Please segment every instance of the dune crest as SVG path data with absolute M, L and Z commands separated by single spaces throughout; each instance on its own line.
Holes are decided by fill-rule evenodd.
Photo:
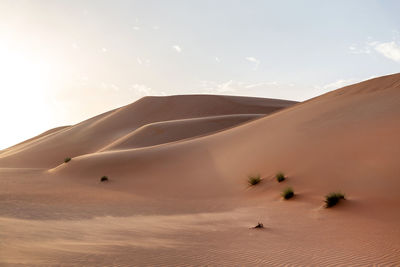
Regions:
M 226 115 L 197 118 L 158 122 L 147 124 L 126 135 L 100 150 L 101 151 L 127 149 L 144 147 L 162 144 L 171 142 L 205 135 L 229 128 L 246 122 L 252 120 L 265 116 L 265 114 L 237 114 L 233 115 Z
M 170 266 L 189 265 L 220 266 L 224 265 L 267 266 L 400 266 L 399 224 L 400 150 L 400 74 L 393 74 L 348 86 L 301 103 L 264 99 L 221 96 L 180 96 L 144 98 L 130 105 L 103 114 L 83 122 L 20 144 L 0 155 L 0 227 L 5 230 L 0 248 L 0 264 L 13 265 L 45 266 L 60 262 L 67 265 Z M 334 208 L 324 208 L 325 195 L 331 192 L 340 192 L 346 195 Z M 294 197 L 286 201 L 280 196 L 286 187 L 294 188 Z M 261 177 L 257 184 L 249 186 L 249 176 Z M 277 182 L 275 174 L 284 172 L 285 181 Z M 60 162 L 66 156 L 74 157 L 67 163 Z M 253 229 L 259 221 L 265 226 L 261 229 Z M 108 182 L 101 182 L 101 176 L 108 176 Z
M 93 153 L 103 149 L 124 136 L 131 134 L 139 128 L 149 124 L 166 121 L 197 118 L 226 115 L 254 114 L 257 116 L 261 114 L 268 114 L 297 103 L 292 101 L 246 97 L 201 95 L 189 95 L 187 96 L 150 97 L 145 97 L 131 104 L 99 115 L 50 135 L 46 138 L 38 138 L 26 141 L 24 145 L 20 144 L 7 150 L 7 153 L 0 154 L 0 166 L 17 167 L 34 167 L 49 168 L 60 164 L 65 157 L 73 157 Z M 203 129 L 197 131 L 201 134 L 218 130 L 235 125 L 235 121 L 231 118 L 229 123 L 223 123 L 218 127 L 209 119 L 210 126 L 203 123 Z M 166 139 L 179 140 L 179 136 L 167 136 Z M 238 124 L 244 122 L 243 117 L 235 119 Z M 196 132 L 192 134 L 185 134 L 182 138 L 192 137 Z M 36 156 L 40 154 L 40 158 Z

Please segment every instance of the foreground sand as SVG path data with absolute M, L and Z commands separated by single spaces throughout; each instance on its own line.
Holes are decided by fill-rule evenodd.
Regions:
M 58 129 L 4 151 L 0 152 L 0 266 L 51 266 L 63 264 L 67 266 L 179 266 L 241 266 L 248 265 L 283 266 L 400 266 L 400 193 L 400 166 L 398 162 L 400 154 L 400 74 L 395 74 L 349 86 L 302 103 L 246 98 L 203 96 L 180 96 L 161 98 L 146 98 L 126 107 L 103 114 L 77 125 Z M 323 209 L 323 198 L 326 193 L 338 190 L 346 193 L 348 199 L 332 209 Z M 287 186 L 292 186 L 296 194 L 293 200 L 283 201 L 279 193 Z M 253 188 L 247 185 L 247 176 L 259 173 L 264 180 Z M 278 184 L 274 179 L 274 173 L 282 170 L 289 176 L 285 182 Z M 263 222 L 265 229 L 249 229 L 259 221 Z M 99 183 L 101 175 L 109 175 L 109 183 Z M 74 157 L 68 164 L 62 163 L 66 156 Z

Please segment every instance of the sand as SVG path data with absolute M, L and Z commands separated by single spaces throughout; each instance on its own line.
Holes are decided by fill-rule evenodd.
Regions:
M 3 151 L 0 155 L 0 265 L 9 266 L 154 266 L 400 266 L 400 195 L 397 191 L 400 187 L 400 142 L 400 74 L 394 74 L 351 85 L 301 103 L 271 99 L 197 95 L 144 98 L 132 104 L 103 114 L 78 124 L 54 130 Z M 331 209 L 324 208 L 324 196 L 331 191 L 342 191 L 347 198 Z M 279 195 L 287 185 L 295 190 L 295 198 L 285 201 Z M 261 175 L 262 182 L 252 187 L 247 184 L 249 175 Z M 273 176 L 279 171 L 285 172 L 287 179 L 278 184 Z M 265 229 L 249 229 L 259 222 L 263 222 Z M 105 174 L 110 178 L 108 182 L 100 183 L 99 178 Z M 64 157 L 73 157 L 69 163 L 63 163 Z

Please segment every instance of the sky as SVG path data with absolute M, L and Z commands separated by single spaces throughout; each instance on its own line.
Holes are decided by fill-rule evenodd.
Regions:
M 251 96 L 302 101 L 335 89 L 370 78 L 400 72 L 400 1 L 344 0 L 331 1 L 323 0 L 274 1 L 242 0 L 128 0 L 37 0 L 33 1 L 11 0 L 0 0 L 0 150 L 55 127 L 74 124 L 106 111 L 128 104 L 148 95 L 203 94 L 217 94 Z

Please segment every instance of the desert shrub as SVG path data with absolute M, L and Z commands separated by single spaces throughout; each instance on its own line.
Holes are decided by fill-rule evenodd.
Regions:
M 280 172 L 276 174 L 276 180 L 279 182 L 281 182 L 285 180 L 285 175 L 281 172 Z
M 72 160 L 70 159 L 72 158 L 68 157 L 64 159 L 64 162 L 67 163 Z
M 105 182 L 108 181 L 108 177 L 106 176 L 102 176 L 100 180 L 101 182 Z
M 341 199 L 345 200 L 345 195 L 339 192 L 334 192 L 327 194 L 325 197 L 325 207 L 328 208 L 329 208 L 336 205 Z
M 259 222 L 258 223 L 258 224 L 252 228 L 257 228 L 255 229 L 260 228 L 264 228 L 263 223 Z
M 250 176 L 248 179 L 248 183 L 253 186 L 254 185 L 255 185 L 261 182 L 261 178 L 260 175 L 255 175 L 257 176 Z
M 287 200 L 288 199 L 292 198 L 294 196 L 294 192 L 292 188 L 290 187 L 288 187 L 284 189 L 281 195 L 283 198 Z

